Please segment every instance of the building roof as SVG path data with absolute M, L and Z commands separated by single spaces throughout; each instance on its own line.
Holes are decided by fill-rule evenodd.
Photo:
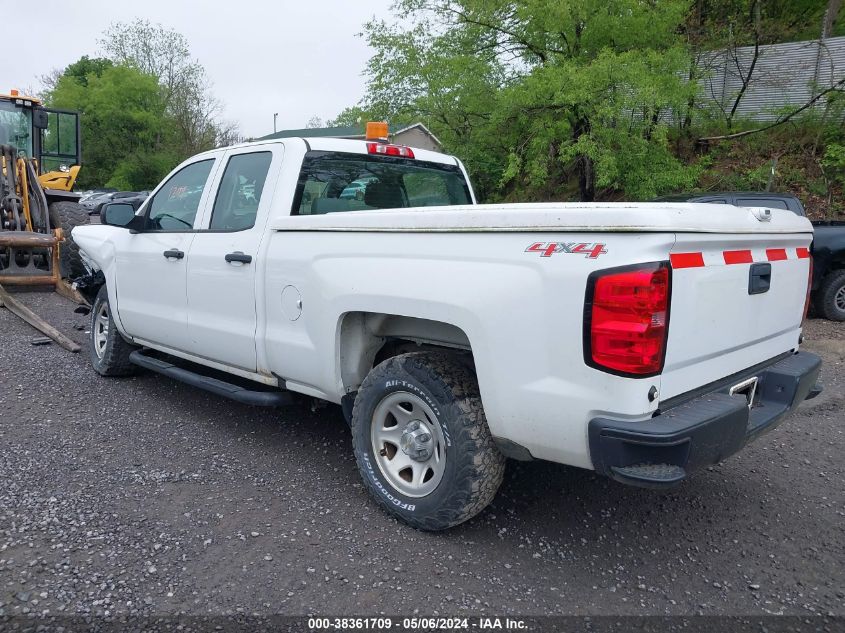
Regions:
M 365 136 L 365 124 L 360 124 L 353 126 L 349 126 L 314 128 L 310 128 L 283 130 L 261 137 L 255 140 L 270 140 L 282 138 L 303 137 L 327 137 L 340 138 L 363 139 Z M 407 126 L 401 126 L 389 125 L 389 134 L 392 136 L 407 131 L 414 128 L 420 128 L 435 141 L 438 145 L 442 145 L 435 135 L 423 124 L 418 122 Z
M 364 134 L 364 130 L 362 126 L 344 126 L 340 127 L 310 128 L 299 129 L 283 130 L 261 137 L 256 140 L 269 140 L 282 138 L 301 137 L 323 137 L 354 138 L 359 137 L 363 138 Z
M 418 122 L 413 124 L 409 125 L 397 130 L 391 130 L 390 133 L 393 134 L 399 134 L 414 128 L 418 128 L 424 131 L 428 135 L 436 142 L 438 146 L 442 146 L 442 144 L 438 138 L 421 122 Z

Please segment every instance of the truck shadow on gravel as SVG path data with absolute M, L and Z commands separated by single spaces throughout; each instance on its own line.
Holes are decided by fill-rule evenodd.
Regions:
M 441 534 L 437 538 L 489 540 L 503 535 L 532 533 L 543 538 L 569 542 L 600 541 L 622 528 L 630 539 L 667 532 L 693 539 L 710 528 L 715 515 L 723 527 L 731 529 L 731 521 L 743 522 L 748 500 L 764 498 L 764 483 L 732 461 L 699 473 L 679 488 L 668 491 L 643 490 L 622 485 L 588 471 L 547 462 L 508 462 L 503 486 L 492 505 L 473 520 Z M 143 374 L 131 382 L 136 393 L 144 392 L 151 400 L 173 402 L 171 414 L 179 421 L 180 433 L 194 435 L 202 441 L 194 448 L 197 454 L 214 452 L 219 460 L 232 462 L 235 477 L 243 481 L 260 480 L 288 496 L 287 486 L 298 487 L 291 495 L 300 497 L 307 514 L 311 492 L 303 483 L 318 481 L 321 489 L 333 491 L 322 500 L 341 509 L 351 502 L 351 521 L 361 518 L 385 528 L 408 529 L 378 509 L 361 484 L 352 450 L 350 433 L 338 407 L 328 406 L 313 411 L 305 404 L 276 410 L 251 407 L 208 395 L 156 375 Z M 738 471 L 724 477 L 718 474 L 723 468 Z M 295 481 L 290 480 L 290 472 L 296 473 Z

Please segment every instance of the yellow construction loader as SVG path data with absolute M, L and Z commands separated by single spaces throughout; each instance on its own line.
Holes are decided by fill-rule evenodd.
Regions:
M 62 278 L 82 275 L 86 272 L 77 247 L 70 238 L 71 228 L 89 222 L 88 212 L 79 204 L 79 195 L 72 191 L 81 165 L 79 115 L 75 112 L 45 108 L 38 99 L 13 92 L 0 95 L 0 285 L 57 286 Z
M 61 294 L 77 301 L 85 301 L 63 278 L 82 276 L 87 272 L 78 249 L 69 235 L 73 227 L 90 222 L 88 213 L 79 203 L 80 196 L 72 191 L 80 166 L 79 113 L 45 108 L 38 99 L 11 90 L 11 94 L 0 94 L 0 306 L 5 307 L 66 349 L 77 352 L 80 346 L 47 323 L 6 291 L 4 286 L 51 287 Z

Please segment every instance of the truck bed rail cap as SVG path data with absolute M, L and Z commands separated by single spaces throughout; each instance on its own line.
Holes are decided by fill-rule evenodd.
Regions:
M 813 227 L 809 220 L 786 210 L 770 209 L 771 221 L 761 222 L 751 208 L 720 204 L 690 203 L 650 203 L 534 203 L 379 209 L 330 213 L 322 215 L 282 216 L 274 219 L 271 226 L 275 231 L 403 232 L 660 232 L 683 233 L 756 233 L 767 234 L 812 233 Z

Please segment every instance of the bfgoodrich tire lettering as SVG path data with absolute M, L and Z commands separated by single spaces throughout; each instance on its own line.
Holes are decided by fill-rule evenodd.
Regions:
M 127 342 L 116 329 L 111 312 L 106 286 L 102 285 L 93 304 L 91 315 L 90 354 L 92 365 L 97 372 L 104 376 L 124 376 L 134 374 L 137 367 L 129 361 L 129 356 L 137 347 Z
M 442 530 L 472 518 L 492 501 L 503 479 L 505 458 L 496 448 L 487 426 L 475 376 L 471 370 L 450 354 L 438 352 L 419 352 L 396 356 L 385 361 L 373 369 L 360 387 L 353 409 L 352 422 L 353 445 L 359 470 L 366 486 L 377 503 L 390 513 L 414 527 L 425 530 Z M 410 400 L 416 398 L 427 406 L 414 409 L 418 412 L 410 415 L 412 404 L 407 406 L 409 416 L 402 421 L 396 419 L 397 424 L 404 425 L 403 443 L 408 451 L 425 451 L 439 444 L 445 464 L 439 473 L 433 458 L 416 470 L 424 477 L 439 477 L 439 483 L 430 491 L 422 484 L 423 496 L 411 496 L 398 490 L 384 470 L 385 454 L 376 454 L 375 416 L 381 402 L 397 399 L 397 394 L 407 394 Z M 387 446 L 385 452 L 403 450 L 400 446 Z M 432 464 L 429 474 L 424 471 L 427 463 Z

